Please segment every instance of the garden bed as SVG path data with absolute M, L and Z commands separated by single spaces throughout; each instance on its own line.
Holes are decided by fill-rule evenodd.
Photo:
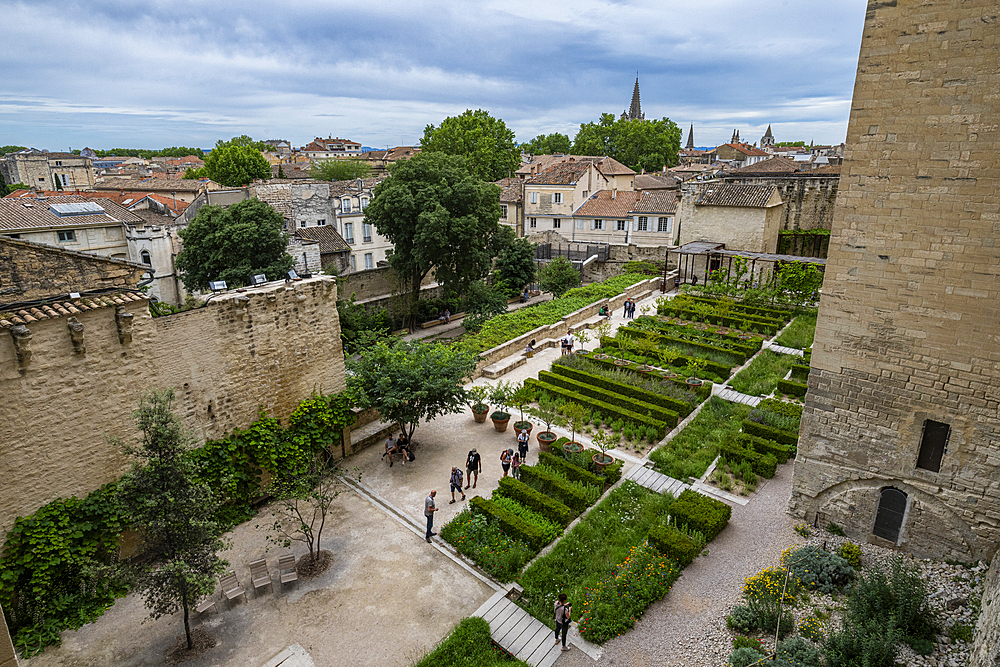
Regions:
M 656 449 L 650 454 L 650 458 L 659 472 L 685 482 L 689 477 L 700 478 L 718 454 L 721 445 L 734 439 L 740 431 L 742 422 L 751 412 L 751 407 L 743 404 L 729 402 L 714 396 L 702 409 L 700 413 L 682 430 L 663 446 Z
M 729 386 L 735 391 L 752 396 L 766 396 L 771 394 L 778 386 L 779 381 L 783 380 L 793 365 L 799 361 L 799 357 L 792 355 L 783 355 L 765 349 L 751 363 L 748 367 L 742 370 L 729 382 Z
M 472 665 L 479 667 L 528 667 L 528 663 L 513 658 L 504 650 L 496 645 L 491 638 L 489 623 L 480 617 L 469 617 L 462 620 L 448 636 L 420 661 L 415 663 L 414 667 L 468 667 Z
M 810 348 L 813 343 L 817 319 L 817 313 L 806 313 L 796 317 L 788 327 L 782 331 L 775 341 L 775 344 L 790 348 L 799 349 Z

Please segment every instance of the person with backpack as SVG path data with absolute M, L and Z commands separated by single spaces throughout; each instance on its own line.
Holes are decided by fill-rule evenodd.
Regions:
M 561 636 L 562 647 L 560 651 L 568 651 L 570 650 L 566 645 L 567 632 L 571 621 L 572 605 L 567 602 L 567 597 L 565 593 L 560 593 L 554 607 L 556 628 L 555 629 L 555 644 L 559 645 Z
M 450 479 L 451 499 L 449 504 L 453 504 L 456 502 L 455 495 L 456 489 L 461 495 L 461 500 L 466 500 L 466 496 L 462 490 L 463 473 L 457 466 L 453 466 Z
M 478 480 L 478 476 L 481 472 L 482 469 L 481 456 L 474 447 L 468 454 L 466 466 L 466 484 L 465 489 L 469 489 L 469 481 L 472 481 L 472 488 L 476 488 L 476 484 Z
M 513 453 L 513 449 L 504 449 L 501 453 L 499 458 L 503 469 L 503 477 L 507 477 L 510 469 L 512 458 Z

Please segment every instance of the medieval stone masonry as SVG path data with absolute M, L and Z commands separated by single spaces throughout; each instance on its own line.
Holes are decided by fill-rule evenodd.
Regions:
M 944 1 L 869 2 L 849 127 L 842 181 L 837 201 L 790 506 L 792 512 L 810 522 L 839 524 L 852 539 L 895 545 L 918 556 L 968 560 L 993 557 L 1000 542 L 1000 317 L 1000 253 L 996 244 L 1000 231 L 1000 52 L 997 3 L 992 0 Z
M 336 281 L 328 276 L 291 283 L 275 283 L 214 297 L 206 307 L 159 318 L 150 317 L 145 299 L 132 296 L 120 306 L 92 308 L 69 317 L 54 312 L 20 326 L 30 334 L 0 328 L 0 424 L 0 532 L 10 528 L 14 520 L 59 497 L 82 496 L 123 474 L 127 463 L 119 450 L 108 442 L 107 435 L 137 436 L 130 415 L 144 391 L 173 387 L 176 393 L 175 410 L 200 440 L 218 438 L 237 427 L 247 427 L 257 416 L 259 407 L 284 420 L 312 391 L 331 393 L 344 389 L 344 365 L 336 303 Z

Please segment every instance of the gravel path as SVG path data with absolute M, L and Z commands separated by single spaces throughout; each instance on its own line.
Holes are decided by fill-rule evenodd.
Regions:
M 731 646 L 724 618 L 740 596 L 745 578 L 778 561 L 784 547 L 804 542 L 793 530 L 795 522 L 785 511 L 791 488 L 793 462 L 778 467 L 777 475 L 760 488 L 748 505 L 734 508 L 729 526 L 708 546 L 709 554 L 698 558 L 685 569 L 681 577 L 663 600 L 653 604 L 631 631 L 605 644 L 603 657 L 595 664 L 616 666 L 717 667 L 725 665 Z M 558 659 L 557 667 L 592 667 L 596 662 L 575 648 Z

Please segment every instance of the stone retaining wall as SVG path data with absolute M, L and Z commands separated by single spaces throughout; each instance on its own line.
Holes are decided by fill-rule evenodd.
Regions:
M 1000 552 L 994 555 L 984 588 L 981 610 L 970 655 L 969 667 L 997 667 L 1000 663 Z

